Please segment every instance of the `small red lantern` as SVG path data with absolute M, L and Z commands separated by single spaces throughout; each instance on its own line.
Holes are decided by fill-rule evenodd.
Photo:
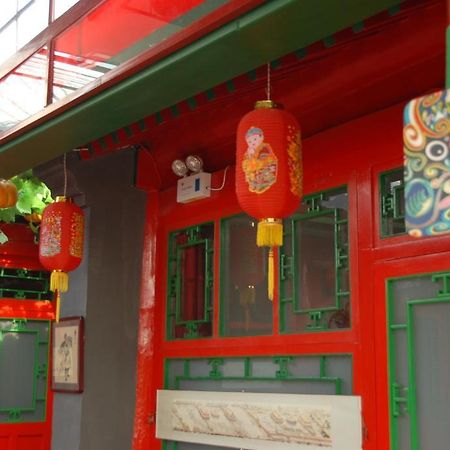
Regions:
M 40 231 L 39 250 L 39 258 L 42 265 L 48 270 L 52 271 L 50 282 L 50 290 L 56 293 L 57 304 L 56 313 L 56 321 L 59 321 L 60 299 L 60 292 L 66 292 L 68 289 L 68 275 L 66 272 L 76 269 L 81 263 L 83 252 L 84 230 L 84 215 L 82 210 L 78 206 L 62 197 L 57 197 L 55 202 L 47 206 L 43 211 L 42 220 Z
M 302 194 L 302 171 L 300 133 L 300 128 L 296 119 L 292 114 L 277 107 L 272 100 L 258 101 L 254 110 L 244 116 L 239 124 L 237 134 L 236 179 L 236 191 L 238 200 L 243 210 L 259 220 L 257 234 L 257 245 L 270 247 L 269 256 L 269 276 L 268 291 L 269 299 L 273 299 L 274 280 L 273 257 L 273 246 L 282 246 L 283 240 L 282 218 L 290 215 L 298 208 Z

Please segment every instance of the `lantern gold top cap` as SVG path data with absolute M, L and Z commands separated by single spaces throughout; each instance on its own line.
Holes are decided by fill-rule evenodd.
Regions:
M 274 109 L 280 107 L 274 101 L 270 100 L 260 100 L 262 101 L 257 101 L 255 104 L 255 109 Z
M 65 196 L 56 196 L 56 200 L 54 201 L 59 202 L 65 202 L 67 200 Z

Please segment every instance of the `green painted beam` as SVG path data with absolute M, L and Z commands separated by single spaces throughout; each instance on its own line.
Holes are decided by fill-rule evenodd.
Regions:
M 0 176 L 6 178 L 51 159 L 73 148 L 80 146 L 163 109 L 272 60 L 323 39 L 339 31 L 400 3 L 400 0 L 271 0 L 242 17 L 228 24 L 181 50 L 119 83 L 0 147 Z

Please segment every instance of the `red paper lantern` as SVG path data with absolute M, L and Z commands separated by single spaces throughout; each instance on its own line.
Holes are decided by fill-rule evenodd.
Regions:
M 50 289 L 57 294 L 57 307 L 56 318 L 59 319 L 59 293 L 67 291 L 68 287 L 68 276 L 66 272 L 76 269 L 81 264 L 83 253 L 84 229 L 84 215 L 82 210 L 76 205 L 69 201 L 64 197 L 57 197 L 56 202 L 49 205 L 43 210 L 42 221 L 40 230 L 39 251 L 39 258 L 42 265 L 48 270 L 52 271 L 50 282 Z
M 273 101 L 268 100 L 256 103 L 254 110 L 244 116 L 239 124 L 237 134 L 236 179 L 236 192 L 239 203 L 244 211 L 259 220 L 257 235 L 257 245 L 272 247 L 282 245 L 282 218 L 291 215 L 299 206 L 302 194 L 302 171 L 300 133 L 300 128 L 296 119 L 292 114 L 276 107 Z M 269 298 L 273 299 L 273 252 L 269 251 Z

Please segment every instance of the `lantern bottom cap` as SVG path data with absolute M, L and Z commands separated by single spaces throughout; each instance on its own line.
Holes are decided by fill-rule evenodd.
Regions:
M 277 247 L 283 245 L 283 227 L 281 219 L 274 219 L 270 218 L 268 219 L 263 219 L 258 222 L 257 233 L 257 246 L 261 247 L 265 246 L 270 247 Z

